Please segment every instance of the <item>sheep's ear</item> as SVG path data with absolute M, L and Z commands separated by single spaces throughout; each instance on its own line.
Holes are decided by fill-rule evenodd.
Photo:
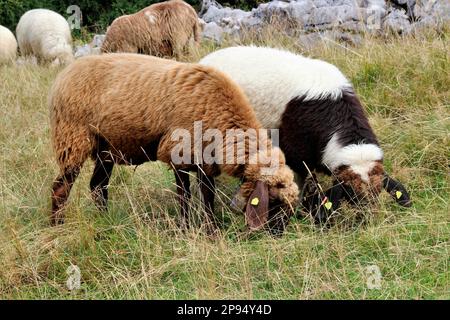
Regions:
M 386 191 L 393 197 L 396 202 L 402 206 L 406 207 L 410 207 L 412 204 L 410 197 L 404 186 L 399 182 L 393 179 L 389 176 L 386 174 L 383 181 L 383 186 Z
M 337 181 L 333 181 L 333 187 L 327 190 L 324 195 L 318 195 L 314 201 L 317 205 L 316 210 L 314 217 L 315 222 L 319 224 L 326 223 L 328 218 L 331 214 L 331 213 L 339 208 L 343 198 L 345 198 L 346 191 L 343 185 Z
M 267 184 L 261 181 L 257 181 L 255 187 L 248 200 L 246 207 L 245 213 L 246 221 L 250 228 L 250 229 L 255 230 L 259 229 L 266 223 L 268 219 L 269 203 L 269 192 Z

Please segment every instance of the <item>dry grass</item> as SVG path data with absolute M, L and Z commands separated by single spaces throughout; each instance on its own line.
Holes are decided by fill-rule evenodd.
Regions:
M 449 298 L 449 253 L 450 229 L 449 200 L 450 116 L 448 32 L 424 34 L 417 37 L 378 39 L 367 36 L 361 47 L 353 48 L 327 41 L 309 51 L 288 37 L 261 31 L 258 43 L 286 48 L 335 63 L 350 77 L 369 112 L 371 121 L 385 150 L 387 170 L 406 184 L 414 201 L 412 209 L 400 209 L 385 194 L 376 207 L 360 208 L 365 217 L 364 222 L 356 218 L 354 209 L 342 209 L 340 222 L 329 230 L 321 230 L 305 220 L 293 220 L 286 235 L 279 240 L 262 233 L 248 238 L 241 231 L 244 225 L 242 217 L 230 212 L 226 204 L 237 182 L 225 177 L 221 180 L 219 205 L 215 213 L 223 219 L 222 234 L 215 242 L 205 238 L 196 227 L 185 235 L 176 227 L 177 211 L 172 174 L 160 163 L 150 163 L 137 168 L 123 167 L 115 169 L 111 185 L 109 213 L 99 213 L 91 202 L 88 190 L 88 180 L 93 167 L 91 163 L 86 165 L 72 192 L 65 225 L 51 229 L 48 224 L 50 185 L 57 172 L 50 145 L 46 97 L 49 86 L 59 70 L 39 66 L 0 67 L 0 298 L 65 298 L 137 299 L 160 298 L 231 298 L 316 299 L 320 298 L 381 299 L 424 299 Z M 71 292 L 66 287 L 67 269 L 72 263 L 81 269 L 81 288 Z M 366 268 L 371 265 L 379 266 L 382 276 L 381 289 L 368 289 Z M 193 61 L 215 49 L 215 45 L 206 43 L 194 54 L 183 59 Z M 249 37 L 243 43 L 253 42 L 255 38 Z M 198 209 L 198 200 L 192 205 Z

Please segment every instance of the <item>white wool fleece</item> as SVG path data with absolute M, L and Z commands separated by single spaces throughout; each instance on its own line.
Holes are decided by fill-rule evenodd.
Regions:
M 35 56 L 40 59 L 56 63 L 68 63 L 73 59 L 72 46 L 72 40 L 70 28 L 68 22 L 59 14 L 50 10 L 44 9 L 33 9 L 25 13 L 20 19 L 16 29 L 17 38 L 21 54 L 26 56 L 29 55 Z
M 202 59 L 199 63 L 215 67 L 229 75 L 243 89 L 254 108 L 258 118 L 265 128 L 275 128 L 279 127 L 281 117 L 288 102 L 294 98 L 306 95 L 306 100 L 316 99 L 326 96 L 333 98 L 339 98 L 342 94 L 342 89 L 351 88 L 350 83 L 337 67 L 324 61 L 307 58 L 287 51 L 272 48 L 251 46 L 245 46 L 227 48 L 213 52 Z
M 377 161 L 383 161 L 383 152 L 380 147 L 374 144 L 353 144 L 342 146 L 339 142 L 339 134 L 335 133 L 327 144 L 323 152 L 322 159 L 322 163 L 332 171 L 343 165 L 350 166 L 353 172 L 359 174 L 364 182 L 369 182 L 369 178 L 368 174 L 375 165 Z
M 5 27 L 4 27 L 0 25 L 0 64 L 5 63 L 11 62 L 11 61 L 15 60 L 17 52 L 17 43 L 16 39 L 11 31 Z

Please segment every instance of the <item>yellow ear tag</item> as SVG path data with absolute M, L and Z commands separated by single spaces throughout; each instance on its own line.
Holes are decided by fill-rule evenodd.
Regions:
M 400 191 L 396 191 L 396 193 L 395 194 L 397 199 L 400 199 L 402 195 L 402 192 Z
M 330 210 L 332 207 L 332 202 L 329 201 L 324 204 L 324 205 L 327 210 Z
M 252 199 L 250 203 L 252 204 L 250 205 L 257 206 L 259 203 L 259 199 L 260 198 L 256 197 Z

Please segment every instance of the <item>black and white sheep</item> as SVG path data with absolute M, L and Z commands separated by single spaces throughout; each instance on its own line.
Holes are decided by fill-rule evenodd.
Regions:
M 199 63 L 215 67 L 226 73 L 242 87 L 254 108 L 258 118 L 266 128 L 280 128 L 280 146 L 285 153 L 287 163 L 299 176 L 303 181 L 308 176 L 308 169 L 334 175 L 334 186 L 325 193 L 329 201 L 317 196 L 311 201 L 320 208 L 315 218 L 319 221 L 323 221 L 331 211 L 338 208 L 342 199 L 346 198 L 353 203 L 363 198 L 372 198 L 380 193 L 382 188 L 386 189 L 401 206 L 411 206 L 410 198 L 404 187 L 385 173 L 383 166 L 383 152 L 365 114 L 362 106 L 351 84 L 337 67 L 324 61 L 307 58 L 290 52 L 271 48 L 249 46 L 251 47 L 232 47 L 216 51 L 203 58 Z

